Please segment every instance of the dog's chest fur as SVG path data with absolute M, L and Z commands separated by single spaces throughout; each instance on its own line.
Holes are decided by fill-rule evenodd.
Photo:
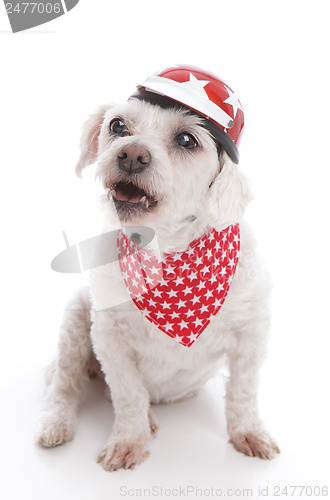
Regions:
M 235 355 L 237 328 L 242 321 L 242 304 L 253 297 L 255 290 L 250 281 L 246 283 L 246 262 L 249 267 L 254 267 L 254 257 L 251 251 L 251 241 L 243 223 L 241 229 L 241 248 L 239 264 L 226 300 L 221 309 L 196 342 L 188 348 L 179 344 L 149 322 L 141 313 L 130 299 L 119 270 L 114 292 L 122 297 L 125 293 L 127 299 L 124 303 L 118 304 L 109 309 L 95 313 L 104 315 L 104 324 L 102 339 L 93 339 L 94 342 L 101 342 L 111 350 L 118 339 L 130 350 L 144 381 L 152 402 L 168 402 L 187 397 L 195 391 L 200 389 L 211 376 L 218 370 L 225 355 L 230 356 Z M 92 280 L 96 280 L 98 288 L 97 270 L 92 273 Z M 108 282 L 114 286 L 114 277 L 112 272 Z M 101 280 L 105 280 L 104 272 Z M 258 293 L 255 300 L 258 301 Z

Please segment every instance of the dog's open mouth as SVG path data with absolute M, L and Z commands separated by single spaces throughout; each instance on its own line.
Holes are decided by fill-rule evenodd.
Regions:
M 125 207 L 132 210 L 137 209 L 142 209 L 145 211 L 151 209 L 157 205 L 157 201 L 154 196 L 151 195 L 141 188 L 129 181 L 125 182 L 121 181 L 114 184 L 110 191 L 112 197 L 116 204 L 117 210 Z

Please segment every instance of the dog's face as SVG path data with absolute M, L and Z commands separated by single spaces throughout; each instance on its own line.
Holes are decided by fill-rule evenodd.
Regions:
M 87 164 L 97 160 L 96 176 L 101 181 L 106 193 L 110 192 L 120 220 L 125 223 L 151 225 L 167 221 L 177 222 L 193 216 L 206 218 L 215 217 L 216 222 L 208 221 L 211 225 L 227 224 L 227 218 L 238 214 L 228 214 L 228 203 L 223 192 L 223 199 L 220 201 L 224 183 L 231 196 L 237 198 L 230 203 L 236 213 L 238 205 L 246 205 L 249 195 L 245 182 L 234 165 L 225 153 L 219 154 L 217 146 L 210 134 L 202 125 L 201 119 L 182 110 L 165 110 L 157 106 L 136 100 L 132 100 L 122 106 L 102 106 L 84 125 L 82 140 L 82 153 L 77 168 L 78 173 Z

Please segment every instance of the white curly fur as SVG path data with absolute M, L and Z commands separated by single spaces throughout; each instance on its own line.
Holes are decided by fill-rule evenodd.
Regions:
M 100 201 L 105 231 L 119 226 L 113 202 L 107 198 L 108 189 L 119 174 L 117 156 L 123 145 L 138 144 L 148 149 L 152 159 L 149 167 L 139 174 L 140 185 L 158 197 L 158 206 L 145 215 L 139 214 L 122 223 L 149 226 L 155 230 L 160 252 L 182 251 L 210 225 L 220 230 L 240 220 L 241 236 L 241 250 L 239 264 L 226 300 L 221 310 L 197 341 L 188 349 L 161 333 L 146 319 L 129 299 L 117 263 L 96 268 L 90 271 L 89 287 L 78 292 L 67 306 L 62 325 L 58 356 L 52 368 L 47 395 L 46 409 L 41 419 L 37 440 L 44 446 L 54 446 L 73 438 L 81 393 L 89 371 L 98 372 L 97 358 L 110 391 L 115 414 L 114 428 L 98 459 L 106 470 L 132 467 L 146 458 L 148 441 L 159 426 L 150 408 L 150 403 L 177 401 L 195 395 L 216 372 L 224 361 L 228 364 L 229 372 L 226 395 L 226 414 L 228 435 L 235 448 L 248 455 L 271 459 L 280 449 L 265 430 L 259 416 L 257 406 L 258 371 L 264 358 L 269 324 L 268 307 L 270 280 L 257 254 L 255 241 L 249 227 L 241 218 L 251 197 L 249 184 L 238 168 L 223 151 L 219 157 L 214 142 L 197 118 L 182 111 L 166 110 L 138 101 L 131 101 L 123 105 L 102 105 L 84 125 L 81 144 L 81 156 L 77 166 L 77 175 L 87 164 L 96 163 L 96 177 L 102 189 Z M 177 134 L 183 131 L 193 134 L 200 146 L 190 152 L 172 143 Z M 114 138 L 109 135 L 109 122 L 119 116 L 128 127 L 130 135 Z M 196 216 L 194 222 L 188 221 L 190 215 Z

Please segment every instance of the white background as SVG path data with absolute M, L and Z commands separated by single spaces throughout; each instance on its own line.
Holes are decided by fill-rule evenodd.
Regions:
M 22 33 L 12 34 L 2 5 L 0 13 L 0 106 L 1 178 L 0 182 L 2 326 L 0 363 L 1 419 L 0 483 L 6 499 L 120 499 L 125 492 L 138 496 L 138 488 L 159 487 L 153 492 L 161 498 L 177 487 L 196 486 L 212 496 L 212 490 L 252 488 L 257 499 L 259 486 L 269 487 L 268 498 L 273 498 L 274 486 L 329 485 L 329 275 L 329 135 L 330 101 L 328 1 L 182 1 L 81 0 L 71 12 L 53 22 Z M 197 65 L 219 74 L 233 87 L 245 107 L 246 127 L 241 149 L 241 166 L 253 182 L 255 199 L 246 213 L 255 229 L 273 278 L 272 327 L 268 358 L 261 375 L 260 406 L 265 422 L 283 451 L 272 463 L 240 456 L 227 442 L 224 418 L 224 383 L 219 374 L 196 399 L 175 405 L 154 407 L 162 430 L 150 446 L 152 456 L 134 471 L 105 472 L 94 462 L 114 420 L 111 405 L 99 396 L 99 384 L 92 384 L 88 402 L 83 407 L 75 441 L 57 449 L 43 450 L 33 445 L 35 424 L 42 405 L 43 369 L 55 354 L 58 328 L 65 299 L 81 278 L 58 274 L 49 269 L 52 258 L 65 247 L 61 232 L 65 229 L 71 244 L 85 231 L 89 212 L 84 182 L 74 179 L 74 166 L 77 159 L 80 127 L 87 115 L 103 102 L 126 100 L 137 82 L 157 70 L 180 62 Z M 292 498 L 308 498 L 308 491 L 299 497 L 298 490 Z M 201 496 L 197 490 L 189 498 Z

